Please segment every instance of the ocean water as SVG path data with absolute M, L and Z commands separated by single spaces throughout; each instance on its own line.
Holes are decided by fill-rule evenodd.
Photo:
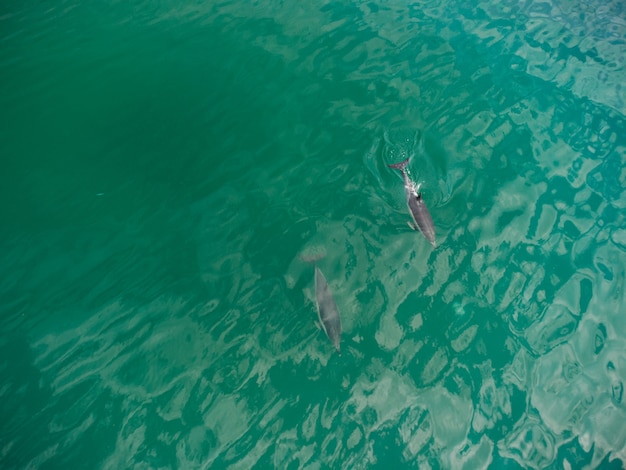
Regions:
M 0 468 L 6 469 L 327 469 L 623 468 L 626 463 L 626 168 L 626 7 L 622 1 L 373 1 L 47 2 L 6 0 L 0 7 Z M 436 227 L 437 249 L 409 227 L 401 173 L 385 166 L 408 157 L 411 180 L 419 185 Z M 340 356 L 317 324 L 313 259 L 328 281 L 344 325 Z

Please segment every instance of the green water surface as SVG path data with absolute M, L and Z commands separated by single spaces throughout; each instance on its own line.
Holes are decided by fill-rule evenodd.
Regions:
M 8 469 L 181 469 L 622 468 L 626 459 L 626 285 L 626 69 L 626 10 L 621 2 L 516 1 L 342 2 L 70 2 L 3 2 L 0 15 L 0 467 Z M 437 249 L 409 227 L 401 174 L 385 165 L 405 159 L 436 225 Z M 340 356 L 317 326 L 312 257 L 327 278 L 344 326 Z

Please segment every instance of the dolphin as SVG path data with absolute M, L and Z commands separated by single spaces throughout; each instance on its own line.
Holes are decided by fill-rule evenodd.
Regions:
M 315 283 L 317 306 L 319 319 L 323 329 L 327 336 L 330 340 L 339 354 L 341 354 L 340 346 L 341 326 L 341 321 L 336 303 L 329 288 L 328 284 L 323 274 L 319 268 L 315 265 Z
M 405 168 L 408 164 L 410 157 L 401 162 L 393 164 L 388 164 L 387 166 L 394 169 L 398 169 L 402 174 L 408 207 L 414 223 L 408 223 L 412 228 L 420 231 L 429 242 L 436 248 L 435 233 L 434 225 L 430 214 L 422 198 L 419 188 L 414 182 L 410 180 Z

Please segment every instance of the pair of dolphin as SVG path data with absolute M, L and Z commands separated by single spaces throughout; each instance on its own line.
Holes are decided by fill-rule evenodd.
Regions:
M 331 292 L 327 281 L 320 269 L 315 265 L 315 286 L 318 315 L 322 327 L 327 336 L 339 354 L 341 354 L 340 343 L 340 338 L 342 330 L 339 310 Z M 414 229 L 421 232 L 428 241 L 436 248 L 434 225 L 430 214 L 421 196 L 419 188 L 409 177 L 405 169 L 409 162 L 409 158 L 401 162 L 387 165 L 391 168 L 397 169 L 402 173 L 407 203 L 413 222 L 408 224 Z

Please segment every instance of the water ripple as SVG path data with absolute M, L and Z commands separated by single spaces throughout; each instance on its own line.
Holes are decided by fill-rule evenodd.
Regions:
M 99 155 L 112 156 L 111 167 L 99 160 L 84 182 L 65 177 L 45 187 L 46 177 L 67 167 L 88 168 L 74 159 L 43 163 L 32 171 L 15 163 L 30 207 L 36 207 L 37 230 L 29 230 L 27 218 L 8 208 L 0 264 L 7 275 L 0 289 L 4 383 L 0 389 L 3 415 L 1 456 L 12 468 L 76 464 L 83 461 L 101 467 L 255 468 L 341 466 L 346 468 L 480 468 L 519 465 L 525 468 L 599 466 L 626 461 L 624 10 L 618 1 L 603 4 L 529 1 L 461 5 L 458 2 L 145 4 L 89 14 L 91 28 L 125 33 L 99 42 L 126 40 L 158 51 L 144 76 L 132 75 L 139 54 L 93 56 L 80 67 L 54 67 L 90 54 L 75 49 L 66 50 L 68 32 L 57 33 L 53 22 L 69 25 L 84 13 L 77 4 L 29 19 L 43 28 L 41 35 L 17 27 L 29 10 L 10 12 L 0 66 L 11 69 L 0 96 L 3 106 L 13 109 L 28 93 L 35 99 L 27 111 L 52 98 L 46 94 L 72 76 L 81 98 L 109 88 L 96 78 L 107 72 L 124 91 L 99 99 L 93 107 L 112 109 L 116 124 L 89 131 L 79 151 L 66 148 L 52 108 L 36 113 L 14 111 L 15 122 L 48 129 L 53 144 L 72 155 L 97 147 Z M 399 175 L 384 164 L 413 153 L 411 175 L 423 184 L 440 246 L 435 250 L 405 225 L 408 216 Z M 316 325 L 313 267 L 301 255 L 324 253 L 319 261 L 343 315 L 342 356 L 336 354 Z M 43 43 L 60 34 L 47 62 L 37 58 Z M 111 198 L 85 198 L 86 193 L 102 194 L 88 183 L 111 185 Z M 29 148 L 19 132 L 3 132 L 19 149 Z M 90 51 L 88 27 L 74 38 Z M 104 168 L 123 177 L 97 178 Z M 180 50 L 200 51 L 178 61 Z M 9 94 L 26 77 L 24 90 Z M 89 107 L 74 103 L 78 116 Z

